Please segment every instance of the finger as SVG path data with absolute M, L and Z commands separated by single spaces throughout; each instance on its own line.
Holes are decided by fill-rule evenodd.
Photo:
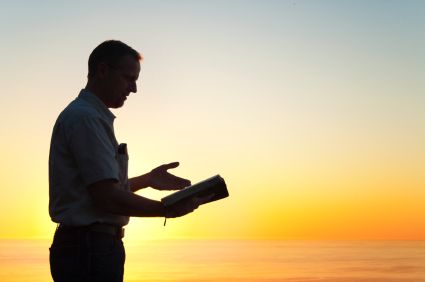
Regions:
M 171 163 L 162 165 L 162 168 L 166 169 L 166 170 L 178 167 L 179 166 L 179 162 L 173 162 Z
M 182 187 L 183 185 L 183 188 L 191 185 L 191 181 L 187 179 L 179 178 L 178 181 L 179 179 L 179 183 Z
M 170 182 L 171 180 L 173 183 L 174 189 L 179 190 L 191 185 L 191 181 L 190 180 L 175 176 L 175 175 L 170 174 L 171 176 Z

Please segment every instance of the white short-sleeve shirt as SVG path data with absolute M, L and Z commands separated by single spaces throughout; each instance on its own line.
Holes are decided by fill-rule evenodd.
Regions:
M 50 147 L 49 162 L 49 211 L 52 221 L 68 225 L 79 226 L 87 225 L 97 222 L 123 226 L 129 223 L 129 217 L 108 213 L 96 208 L 89 194 L 88 186 L 99 181 L 110 179 L 117 181 L 122 189 L 129 190 L 127 173 L 128 161 L 127 149 L 125 144 L 118 144 L 114 134 L 113 123 L 115 117 L 99 98 L 84 88 L 77 98 L 68 105 L 58 117 L 53 129 Z

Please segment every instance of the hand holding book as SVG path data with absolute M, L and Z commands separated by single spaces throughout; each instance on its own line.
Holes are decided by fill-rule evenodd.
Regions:
M 195 196 L 180 201 L 171 206 L 167 207 L 167 211 L 165 217 L 168 218 L 173 218 L 182 216 L 192 212 L 196 209 L 201 205 L 210 201 L 215 195 L 214 193 L 208 195 L 200 197 L 199 196 Z
M 218 175 L 212 177 L 178 191 L 167 196 L 161 199 L 161 201 L 167 210 L 166 218 L 169 217 L 177 217 L 191 212 L 200 205 L 221 199 L 229 196 L 228 190 L 223 178 Z

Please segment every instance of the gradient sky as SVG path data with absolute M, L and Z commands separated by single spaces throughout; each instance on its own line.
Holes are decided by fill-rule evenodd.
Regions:
M 168 238 L 380 239 L 425 239 L 425 1 L 280 1 L 6 1 L 0 10 L 1 58 L 0 78 L 1 92 L 0 152 L 3 160 L 1 165 L 2 193 L 0 200 L 0 238 L 51 237 L 55 227 L 48 216 L 48 154 L 51 130 L 58 114 L 86 84 L 88 55 L 97 45 L 106 39 L 120 39 L 141 52 L 145 56 L 138 84 L 139 92 L 131 95 L 122 109 L 116 110 L 115 128 L 118 141 L 128 143 L 130 156 L 130 177 L 142 174 L 163 163 L 180 160 L 181 166 L 173 171 L 196 182 L 215 174 L 225 177 L 231 197 L 203 207 L 183 218 L 169 220 L 165 228 L 161 219 L 131 218 L 126 240 Z M 145 189 L 140 195 L 158 199 L 168 193 Z

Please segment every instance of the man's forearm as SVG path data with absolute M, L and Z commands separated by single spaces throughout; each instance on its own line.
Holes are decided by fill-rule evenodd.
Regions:
M 129 191 L 118 190 L 113 193 L 113 200 L 114 204 L 112 204 L 110 212 L 114 213 L 128 216 L 147 217 L 162 217 L 166 215 L 166 210 L 162 203 L 158 201 L 153 200 L 140 196 Z
M 98 208 L 110 213 L 128 216 L 147 217 L 161 217 L 166 215 L 166 210 L 162 203 L 159 201 L 152 200 L 138 195 L 130 191 L 123 190 L 115 183 L 108 181 L 100 182 L 93 185 L 89 188 L 93 201 Z
M 128 179 L 129 184 L 131 192 L 135 192 L 143 188 L 149 187 L 150 185 L 150 173 L 146 173 L 146 174 L 135 177 Z

